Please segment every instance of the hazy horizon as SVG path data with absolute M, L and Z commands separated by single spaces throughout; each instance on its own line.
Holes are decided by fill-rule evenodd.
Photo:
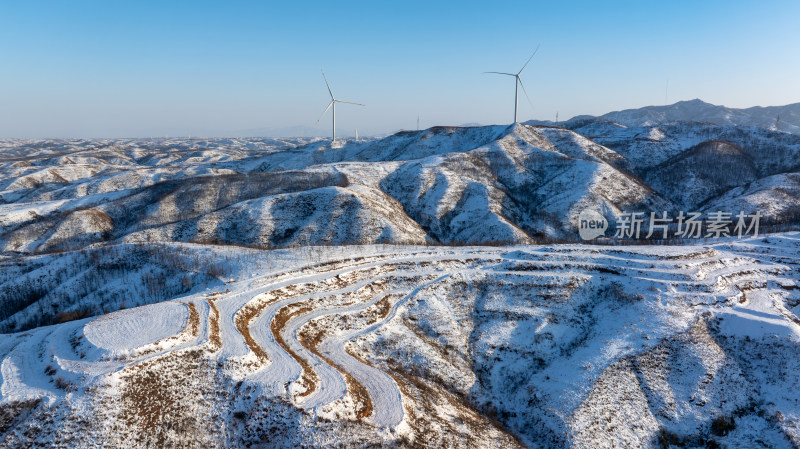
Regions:
M 402 129 L 415 129 L 418 115 L 421 127 L 470 123 L 501 124 L 512 122 L 514 80 L 482 71 L 516 72 L 539 44 L 540 50 L 522 75 L 532 106 L 520 91 L 519 120 L 565 120 L 577 115 L 601 115 L 608 112 L 694 99 L 729 107 L 778 106 L 800 102 L 800 61 L 792 57 L 800 41 L 795 24 L 800 8 L 798 2 L 674 2 L 667 5 L 623 1 L 600 5 L 589 1 L 563 6 L 547 3 L 513 2 L 503 9 L 465 2 L 408 2 L 400 6 L 361 2 L 288 4 L 187 2 L 120 4 L 88 1 L 65 4 L 45 1 L 0 4 L 0 137 L 9 138 L 119 138 L 179 136 L 235 136 L 258 130 L 307 129 L 326 136 L 330 131 L 330 114 L 314 125 L 330 99 L 319 71 L 323 68 L 337 97 L 366 104 L 366 108 L 348 105 L 337 106 L 337 134 L 380 135 Z

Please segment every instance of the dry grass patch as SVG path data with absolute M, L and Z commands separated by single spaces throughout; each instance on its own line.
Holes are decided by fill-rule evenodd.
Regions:
M 202 391 L 212 384 L 205 379 L 212 375 L 207 362 L 201 359 L 201 352 L 196 349 L 171 353 L 129 368 L 123 372 L 120 399 L 120 423 L 128 429 L 126 433 L 140 444 L 153 447 L 179 446 L 187 444 L 197 447 L 209 443 L 201 440 L 209 438 L 209 431 L 203 421 L 208 403 L 208 391 Z

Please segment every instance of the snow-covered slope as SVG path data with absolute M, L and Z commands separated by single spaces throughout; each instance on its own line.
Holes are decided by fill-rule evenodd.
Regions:
M 800 444 L 800 338 L 799 313 L 800 237 L 797 233 L 695 246 L 605 247 L 574 245 L 501 247 L 311 247 L 271 251 L 175 244 L 165 250 L 226 266 L 225 285 L 177 295 L 172 301 L 0 336 L 0 444 L 8 448 L 41 445 L 136 447 L 577 447 L 793 447 Z M 114 254 L 95 255 L 94 263 L 110 263 Z M 42 263 L 34 257 L 19 264 Z
M 709 210 L 740 210 L 750 214 L 760 212 L 767 216 L 779 216 L 786 217 L 789 223 L 800 223 L 800 173 L 789 173 L 766 177 L 751 183 L 745 187 L 738 187 L 727 192 L 723 195 L 715 199 L 707 206 Z
M 671 205 L 638 180 L 615 167 L 624 160 L 620 155 L 594 143 L 573 132 L 557 128 L 541 128 L 518 125 L 507 134 L 491 143 L 463 153 L 453 153 L 406 162 L 381 181 L 381 188 L 399 201 L 408 214 L 440 241 L 476 243 L 496 241 L 507 242 L 525 242 L 536 236 L 564 234 L 575 226 L 579 212 L 587 207 L 601 208 L 605 205 L 614 211 L 639 207 L 643 208 L 670 209 Z

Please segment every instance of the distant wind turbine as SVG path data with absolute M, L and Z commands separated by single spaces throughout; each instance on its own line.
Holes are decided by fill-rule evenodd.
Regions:
M 512 73 L 500 72 L 482 72 L 484 73 L 499 74 L 504 75 L 511 76 L 515 77 L 515 92 L 514 115 L 514 123 L 517 123 L 518 95 L 518 90 L 521 85 L 526 97 L 531 105 L 533 105 L 528 95 L 520 78 L 520 75 L 527 66 L 534 56 L 540 47 L 537 45 L 536 49 L 528 60 L 522 68 L 516 74 Z
M 326 78 L 323 71 L 322 73 L 323 77 L 329 92 L 331 99 L 331 101 L 318 119 L 315 124 L 319 123 L 319 122 L 324 116 L 328 110 L 332 108 L 332 140 L 331 145 L 335 142 L 336 133 L 335 135 L 336 124 L 335 103 L 345 103 L 357 105 L 361 106 L 365 106 L 365 105 L 348 101 L 336 99 Z

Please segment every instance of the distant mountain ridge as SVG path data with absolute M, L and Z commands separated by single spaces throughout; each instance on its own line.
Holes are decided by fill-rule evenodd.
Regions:
M 702 122 L 718 125 L 749 126 L 800 134 L 800 103 L 789 104 L 782 106 L 753 107 L 740 109 L 711 104 L 698 99 L 684 101 L 680 101 L 671 105 L 653 106 L 610 112 L 597 117 L 588 115 L 582 115 L 574 117 L 566 122 L 573 122 L 589 119 L 597 119 L 608 120 L 626 126 L 653 126 L 663 124 L 681 122 Z

